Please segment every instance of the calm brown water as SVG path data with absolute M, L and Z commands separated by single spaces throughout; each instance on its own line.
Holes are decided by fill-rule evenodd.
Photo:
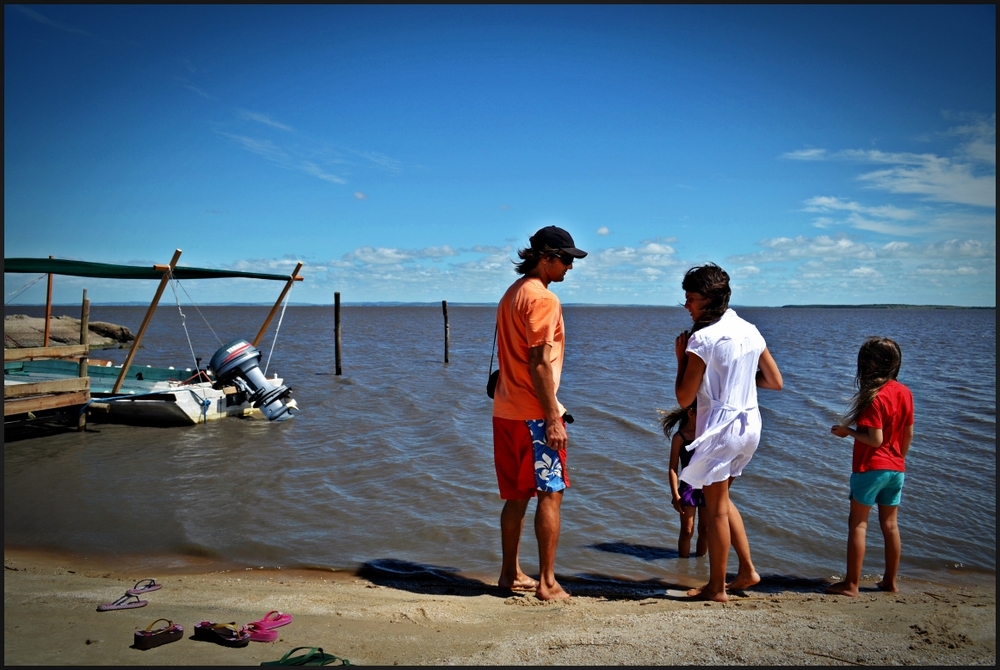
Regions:
M 451 363 L 444 365 L 441 306 L 429 307 L 347 307 L 343 308 L 344 376 L 334 376 L 332 307 L 289 307 L 267 373 L 277 372 L 293 389 L 301 411 L 295 420 L 280 424 L 234 419 L 188 428 L 143 428 L 102 425 L 84 434 L 66 433 L 4 444 L 4 545 L 117 554 L 151 553 L 208 556 L 247 565 L 351 567 L 389 559 L 494 577 L 499 565 L 498 498 L 492 464 L 490 402 L 484 391 L 493 333 L 492 308 L 451 306 Z M 900 379 L 914 390 L 917 428 L 900 513 L 904 577 L 950 582 L 995 580 L 996 518 L 996 323 L 994 310 L 745 309 L 736 311 L 759 326 L 786 379 L 784 392 L 760 392 L 764 426 L 761 447 L 732 492 L 745 517 L 759 572 L 786 577 L 821 578 L 844 570 L 851 444 L 827 433 L 851 394 L 856 349 L 867 335 L 881 334 L 898 340 L 905 355 Z M 673 337 L 689 323 L 680 308 L 566 307 L 568 350 L 560 398 L 574 415 L 569 455 L 573 486 L 566 496 L 557 568 L 559 574 L 692 581 L 707 576 L 707 560 L 676 558 L 677 516 L 669 504 L 667 444 L 658 429 L 656 409 L 673 406 Z M 136 363 L 191 367 L 191 355 L 176 307 L 160 307 Z M 221 340 L 255 336 L 267 308 L 202 307 L 201 311 Z M 196 353 L 207 361 L 220 344 L 194 308 L 184 308 Z M 90 317 L 138 328 L 145 308 L 97 306 Z M 865 573 L 881 570 L 881 535 L 871 526 Z M 530 572 L 537 567 L 534 539 L 526 531 L 522 564 Z M 94 355 L 122 361 L 123 350 Z M 260 346 L 267 360 L 271 336 Z M 78 315 L 78 307 L 54 312 Z M 6 312 L 41 312 L 21 307 Z

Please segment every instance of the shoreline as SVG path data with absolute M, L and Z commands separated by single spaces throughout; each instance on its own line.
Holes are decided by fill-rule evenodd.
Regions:
M 543 603 L 529 594 L 516 594 L 466 575 L 426 575 L 401 579 L 390 570 L 356 574 L 347 570 L 246 568 L 205 558 L 127 557 L 123 560 L 4 547 L 4 664 L 256 664 L 277 659 L 295 646 L 318 647 L 358 665 L 427 664 L 852 664 L 995 664 L 995 584 L 942 587 L 904 579 L 899 593 L 882 593 L 867 582 L 859 599 L 821 594 L 822 580 L 800 580 L 732 594 L 728 605 L 683 599 L 661 583 L 565 581 L 574 596 L 568 603 Z M 272 610 L 287 612 L 296 617 L 274 643 L 252 643 L 244 650 L 190 640 L 194 624 L 203 620 L 244 624 Z M 185 627 L 185 638 L 149 651 L 131 650 L 132 632 L 163 616 Z M 143 608 L 101 613 L 95 606 L 112 601 L 144 578 L 155 578 L 164 588 L 141 597 L 150 603 Z

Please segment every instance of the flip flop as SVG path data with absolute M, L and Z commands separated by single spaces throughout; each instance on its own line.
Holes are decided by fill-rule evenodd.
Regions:
M 211 642 L 230 647 L 247 647 L 250 641 L 250 634 L 245 628 L 237 629 L 235 622 L 227 623 L 217 623 L 205 621 L 194 625 L 193 639 Z
M 147 650 L 161 645 L 179 640 L 183 637 L 184 630 L 182 626 L 166 619 L 159 619 L 149 624 L 145 630 L 136 630 L 134 634 L 134 641 L 133 648 L 143 650 Z M 155 629 L 152 627 L 161 621 L 166 622 L 166 626 Z
M 134 587 L 126 591 L 126 594 L 131 595 L 137 595 L 158 590 L 163 586 L 155 582 L 155 579 L 143 579 L 136 583 Z
M 111 603 L 102 604 L 97 607 L 97 611 L 102 612 L 137 608 L 146 606 L 148 601 L 140 599 L 134 595 L 126 594 Z
M 250 633 L 250 640 L 258 642 L 273 642 L 279 639 L 279 632 L 275 629 L 262 628 L 259 623 L 253 622 L 246 625 L 243 629 Z
M 332 665 L 339 661 L 339 665 L 343 665 L 347 666 L 352 665 L 348 659 L 337 657 L 331 654 L 324 653 L 322 648 L 296 647 L 288 652 L 280 659 L 276 661 L 261 662 L 261 666 L 311 666 Z M 298 656 L 292 656 L 295 652 L 306 649 L 306 653 Z
M 284 613 L 274 610 L 269 612 L 262 618 L 256 621 L 251 622 L 265 629 L 271 629 L 290 624 L 293 618 L 291 614 Z

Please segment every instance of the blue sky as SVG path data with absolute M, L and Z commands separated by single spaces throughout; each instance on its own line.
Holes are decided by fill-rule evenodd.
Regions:
M 4 5 L 4 255 L 140 264 L 166 263 L 179 247 L 182 265 L 284 272 L 305 263 L 291 300 L 312 303 L 379 301 L 495 302 L 514 277 L 510 260 L 536 228 L 563 225 L 589 253 L 556 289 L 565 303 L 676 304 L 683 299 L 679 279 L 691 265 L 714 260 L 731 272 L 735 304 L 894 303 L 995 306 L 996 264 L 996 6 L 343 6 L 115 6 Z M 149 300 L 152 284 L 59 277 L 55 283 L 55 301 L 78 302 L 83 286 L 96 302 Z M 274 300 L 278 286 L 247 282 L 186 282 L 195 302 Z M 12 300 L 15 304 L 44 302 L 44 281 Z M 33 277 L 5 274 L 5 301 Z

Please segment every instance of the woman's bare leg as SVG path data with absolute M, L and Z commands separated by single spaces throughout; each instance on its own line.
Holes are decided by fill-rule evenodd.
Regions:
M 726 586 L 731 590 L 741 590 L 756 585 L 761 579 L 752 562 L 750 547 L 744 524 L 740 512 L 730 499 L 729 510 L 729 518 L 731 541 L 738 558 L 738 573 L 732 582 Z M 730 478 L 728 484 L 730 488 L 734 478 Z
M 707 518 L 709 560 L 710 564 L 710 580 L 705 586 L 688 591 L 688 596 L 721 602 L 727 602 L 725 578 L 731 538 L 730 533 L 728 483 L 724 481 L 708 485 L 702 488 L 706 502 L 705 511 Z
M 887 506 L 879 505 L 878 509 L 881 529 L 884 537 L 885 553 L 885 570 L 883 578 L 877 585 L 880 590 L 894 592 L 898 591 L 896 580 L 901 554 L 901 541 L 898 529 L 897 520 L 898 506 Z

